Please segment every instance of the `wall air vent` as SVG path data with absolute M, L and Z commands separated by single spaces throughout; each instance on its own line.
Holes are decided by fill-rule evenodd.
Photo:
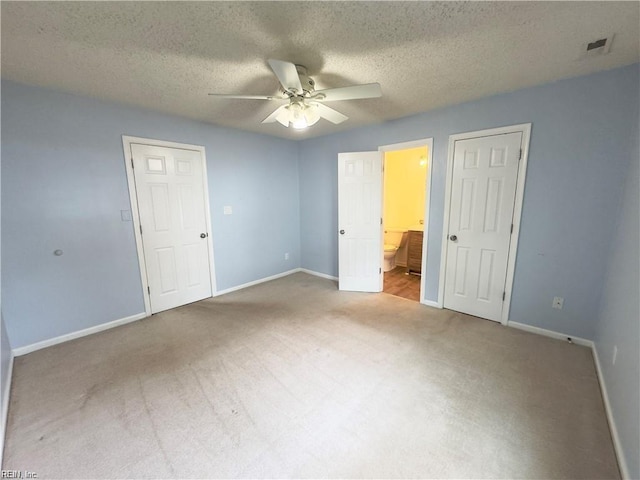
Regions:
M 609 53 L 614 34 L 611 34 L 594 40 L 583 45 L 582 55 L 585 59 L 587 57 L 600 56 Z
M 603 38 L 587 44 L 587 51 L 589 51 L 603 47 L 607 44 L 607 39 Z

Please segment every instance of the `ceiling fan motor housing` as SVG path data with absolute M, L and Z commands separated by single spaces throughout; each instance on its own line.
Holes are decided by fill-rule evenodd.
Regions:
M 297 70 L 304 93 L 307 94 L 313 93 L 315 89 L 315 82 L 312 78 L 308 76 L 306 67 L 299 65 L 295 65 Z

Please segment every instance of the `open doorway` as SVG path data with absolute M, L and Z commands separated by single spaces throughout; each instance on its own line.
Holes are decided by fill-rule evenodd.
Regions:
M 420 302 L 424 297 L 424 283 L 422 274 L 426 268 L 426 228 L 428 224 L 428 203 L 431 168 L 432 139 L 415 141 L 379 147 L 384 156 L 383 183 L 383 292 L 410 300 Z

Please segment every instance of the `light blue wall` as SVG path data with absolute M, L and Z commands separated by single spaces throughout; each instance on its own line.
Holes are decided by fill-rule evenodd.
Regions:
M 607 261 L 607 272 L 595 339 L 595 343 L 615 422 L 624 450 L 630 478 L 640 478 L 640 304 L 638 298 L 640 287 L 639 259 L 640 233 L 639 211 L 640 207 L 640 156 L 638 116 L 638 107 L 636 103 L 636 120 L 630 126 L 634 140 L 631 144 L 629 155 L 631 159 L 628 170 L 621 205 L 617 212 L 617 223 L 614 233 L 611 237 L 611 246 Z M 616 364 L 612 363 L 614 345 L 618 348 Z
M 201 145 L 206 147 L 217 283 L 220 290 L 300 267 L 298 161 L 297 144 L 280 139 L 228 129 L 93 99 L 2 81 L 2 265 L 3 313 L 13 348 L 19 347 L 143 312 L 144 308 L 132 224 L 121 221 L 120 212 L 130 208 L 121 138 L 122 134 Z M 233 216 L 223 216 L 223 205 L 233 206 Z M 65 255 L 58 257 L 52 254 L 55 249 L 62 249 Z M 290 252 L 290 260 L 284 261 L 284 252 Z
M 452 134 L 523 123 L 533 123 L 519 246 L 511 305 L 510 320 L 590 339 L 594 337 L 595 325 L 611 233 L 615 219 L 614 215 L 627 167 L 630 123 L 638 101 L 638 64 L 632 66 L 519 91 L 321 138 L 302 141 L 300 163 L 301 247 L 303 268 L 337 276 L 337 156 L 339 152 L 375 150 L 381 145 L 434 137 L 433 167 L 426 278 L 426 300 L 437 300 L 443 216 L 448 137 Z M 565 297 L 564 310 L 551 310 L 553 296 Z

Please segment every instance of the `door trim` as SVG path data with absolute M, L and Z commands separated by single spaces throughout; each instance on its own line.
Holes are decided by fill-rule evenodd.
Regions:
M 448 231 L 453 173 L 453 160 L 455 141 L 520 132 L 522 133 L 522 157 L 519 162 L 513 216 L 514 229 L 510 239 L 505 286 L 505 297 L 501 314 L 501 324 L 507 325 L 509 321 L 509 315 L 520 227 L 527 167 L 531 129 L 532 124 L 528 123 L 450 135 L 449 139 L 446 172 L 444 213 L 438 294 L 438 303 L 442 308 L 444 304 L 444 288 L 448 242 Z
M 433 306 L 433 302 L 425 300 L 426 281 L 427 273 L 427 255 L 430 211 L 431 205 L 432 179 L 433 151 L 433 137 L 423 139 L 392 144 L 379 146 L 378 150 L 382 152 L 410 149 L 425 146 L 427 147 L 427 161 L 426 182 L 425 187 L 426 191 L 425 200 L 423 243 L 422 248 L 422 260 L 420 286 L 420 303 L 429 306 Z M 384 249 L 382 249 L 380 265 L 384 265 Z M 383 174 L 383 187 L 384 185 L 384 172 Z M 383 203 L 384 201 L 384 188 L 383 190 Z M 383 157 L 383 166 L 384 164 L 384 155 Z M 381 234 L 384 235 L 384 229 Z M 381 244 L 384 245 L 383 239 Z M 382 212 L 384 215 L 384 207 Z
M 135 240 L 139 266 L 140 277 L 146 316 L 152 315 L 149 295 L 144 290 L 148 287 L 147 274 L 142 238 L 140 231 L 141 225 L 138 206 L 135 179 L 132 164 L 131 144 L 138 144 L 195 151 L 199 152 L 203 161 L 203 169 L 205 213 L 205 218 L 208 235 L 207 243 L 209 262 L 209 270 L 212 294 L 215 296 L 217 292 L 212 234 L 206 157 L 204 146 L 196 145 L 138 137 L 122 135 L 123 148 L 125 164 Z

